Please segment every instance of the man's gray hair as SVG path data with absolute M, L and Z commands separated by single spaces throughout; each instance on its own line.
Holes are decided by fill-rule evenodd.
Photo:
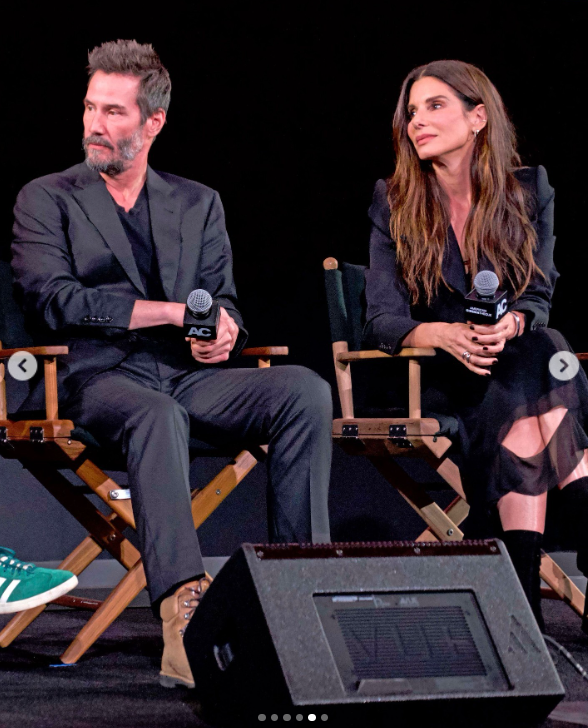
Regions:
M 162 64 L 151 44 L 140 44 L 133 40 L 120 40 L 107 42 L 93 49 L 89 54 L 88 72 L 90 79 L 98 70 L 108 74 L 113 73 L 137 77 L 140 79 L 137 101 L 141 114 L 142 124 L 160 108 L 167 112 L 170 103 L 171 83 L 168 71 Z

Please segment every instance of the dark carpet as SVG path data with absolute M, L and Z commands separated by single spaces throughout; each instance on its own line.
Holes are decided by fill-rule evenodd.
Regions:
M 0 728 L 153 728 L 172 726 L 176 728 L 205 728 L 205 724 L 197 719 L 190 704 L 189 691 L 182 689 L 171 690 L 160 687 L 157 680 L 162 646 L 160 627 L 149 609 L 127 609 L 75 666 L 60 667 L 58 657 L 88 617 L 88 613 L 75 611 L 46 611 L 9 647 L 0 651 L 0 666 L 2 670 L 2 689 L 0 693 Z M 562 657 L 552 651 L 554 661 L 566 690 L 566 698 L 556 710 L 556 715 L 545 722 L 542 728 L 571 728 L 575 725 L 588 725 L 588 682 Z M 584 667 L 588 669 L 588 637 L 581 632 L 579 618 L 562 602 L 544 600 L 543 605 L 548 634 L 564 646 Z M 269 720 L 261 725 L 322 725 L 336 727 L 329 722 L 286 722 L 280 719 L 272 724 Z M 1 617 L 0 626 L 8 622 L 8 617 Z

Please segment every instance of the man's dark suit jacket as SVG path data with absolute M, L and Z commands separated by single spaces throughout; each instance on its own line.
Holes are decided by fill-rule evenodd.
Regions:
M 82 163 L 62 172 L 37 179 L 22 188 L 16 202 L 12 263 L 17 294 L 22 300 L 26 318 L 36 344 L 66 344 L 71 351 L 57 370 L 60 394 L 66 400 L 77 392 L 89 378 L 119 364 L 135 344 L 135 336 L 128 329 L 135 300 L 146 298 L 129 242 L 118 216 L 114 202 L 99 174 Z M 199 183 L 148 168 L 147 183 L 153 240 L 163 287 L 168 301 L 184 303 L 192 289 L 205 288 L 215 297 L 239 325 L 240 334 L 232 354 L 236 355 L 244 346 L 247 335 L 238 309 L 232 271 L 232 258 L 221 202 L 216 192 Z M 28 409 L 42 404 L 42 389 L 37 387 L 25 405 Z M 177 327 L 178 346 L 189 352 L 181 330 Z M 195 369 L 201 365 L 188 356 L 187 365 Z
M 366 345 L 391 353 L 397 352 L 405 336 L 420 323 L 436 321 L 452 322 L 465 322 L 463 295 L 468 292 L 463 261 L 455 235 L 450 227 L 442 264 L 443 276 L 453 291 L 441 283 L 438 294 L 429 306 L 424 303 L 411 305 L 408 290 L 397 269 L 395 245 L 390 236 L 390 213 L 385 180 L 379 180 L 375 187 L 374 198 L 369 213 L 372 223 L 370 246 L 370 266 L 366 273 L 366 287 L 367 309 L 364 337 Z M 512 289 L 507 288 L 510 309 L 523 311 L 526 316 L 526 330 L 534 330 L 547 325 L 553 291 L 558 275 L 553 260 L 554 239 L 553 232 L 553 208 L 554 192 L 548 181 L 545 169 L 541 166 L 536 168 L 523 168 L 515 172 L 517 179 L 529 191 L 531 202 L 531 222 L 537 232 L 537 246 L 534 257 L 545 278 L 536 273 L 522 295 L 515 301 Z M 484 258 L 479 264 L 479 270 L 493 270 L 492 264 Z

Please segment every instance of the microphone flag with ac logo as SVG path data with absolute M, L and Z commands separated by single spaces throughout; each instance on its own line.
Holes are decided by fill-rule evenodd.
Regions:
M 508 311 L 507 293 L 498 289 L 499 279 L 493 271 L 484 270 L 479 272 L 475 277 L 473 290 L 464 297 L 466 320 L 476 324 L 484 324 L 491 325 L 497 323 Z
M 220 305 L 218 301 L 213 300 L 209 292 L 203 289 L 196 289 L 189 294 L 187 301 L 185 312 L 183 329 L 186 337 L 195 338 L 201 340 L 216 340 L 220 317 Z

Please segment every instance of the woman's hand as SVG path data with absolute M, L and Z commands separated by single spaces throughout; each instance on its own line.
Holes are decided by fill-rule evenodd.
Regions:
M 470 322 L 463 324 L 458 323 L 448 324 L 438 332 L 439 346 L 460 360 L 469 369 L 478 374 L 487 376 L 490 374 L 489 367 L 497 361 L 496 357 L 504 348 L 506 341 L 514 338 L 517 334 L 517 323 L 515 317 L 510 312 L 494 325 L 474 324 Z M 525 318 L 524 314 L 517 312 L 521 323 L 518 334 L 523 333 Z
M 437 340 L 435 346 L 444 350 L 451 354 L 460 361 L 470 370 L 477 374 L 484 376 L 490 376 L 490 366 L 498 360 L 494 355 L 504 348 L 504 339 L 500 342 L 496 334 L 492 331 L 498 324 L 494 326 L 476 326 L 471 324 L 454 323 L 450 324 L 441 324 L 437 331 Z M 478 332 L 478 330 L 485 330 L 483 334 Z
M 480 325 L 474 324 L 433 322 L 421 323 L 409 332 L 402 341 L 402 347 L 428 347 L 441 348 L 451 354 L 472 371 L 480 375 L 490 376 L 490 368 L 497 360 L 496 355 L 503 351 L 506 341 L 522 333 L 525 327 L 525 313 L 516 312 L 520 320 L 520 325 L 518 333 L 515 316 L 510 312 L 494 325 Z
M 504 349 L 505 342 L 521 335 L 525 326 L 525 315 L 520 312 L 509 312 L 494 325 L 478 325 L 468 321 L 468 324 L 473 332 L 474 341 L 483 345 L 488 355 L 493 354 L 497 354 Z M 521 323 L 518 325 L 515 317 L 515 313 Z

